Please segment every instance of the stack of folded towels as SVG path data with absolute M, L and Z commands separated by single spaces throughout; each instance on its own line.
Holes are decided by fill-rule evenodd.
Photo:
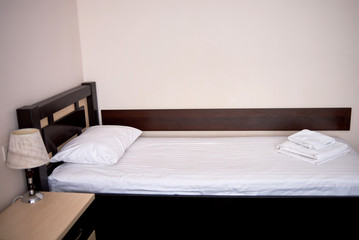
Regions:
M 310 163 L 318 165 L 327 162 L 345 154 L 350 151 L 348 145 L 344 143 L 335 140 L 335 138 L 322 134 L 318 132 L 312 131 L 306 129 L 292 135 L 288 137 L 288 140 L 281 144 L 276 147 L 278 152 L 288 156 L 303 160 Z

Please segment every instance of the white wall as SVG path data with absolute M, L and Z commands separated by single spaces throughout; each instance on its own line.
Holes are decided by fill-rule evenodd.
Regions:
M 7 144 L 9 132 L 17 128 L 16 108 L 33 103 L 82 83 L 82 66 L 84 70 L 85 80 L 97 81 L 100 108 L 220 108 L 279 107 L 353 107 L 351 132 L 330 133 L 343 137 L 359 151 L 359 102 L 357 98 L 359 87 L 359 0 L 240 0 L 236 1 L 222 0 L 77 0 L 78 16 L 76 10 L 76 2 L 72 0 L 53 1 L 41 0 L 1 0 L 0 5 L 0 125 L 0 146 Z M 15 196 L 23 194 L 25 187 L 23 172 L 6 168 L 3 159 L 0 159 L 0 210 L 7 206 Z M 81 40 L 80 49 L 79 28 Z
M 150 0 L 78 0 L 79 19 L 84 73 L 85 80 L 96 81 L 98 86 L 99 104 L 101 109 L 118 108 L 224 108 L 281 107 L 353 107 L 351 132 L 333 132 L 329 134 L 343 137 L 359 151 L 359 102 L 357 97 L 359 88 L 359 0 L 237 0 Z
M 51 1 L 45 0 L 34 0 L 30 1 L 16 0 L 0 0 L 0 107 L 1 111 L 0 118 L 0 146 L 7 145 L 10 131 L 18 128 L 16 114 L 16 109 L 27 104 L 31 104 L 78 85 L 83 81 L 81 55 L 76 2 L 72 0 Z M 0 211 L 10 204 L 15 197 L 24 193 L 26 188 L 24 173 L 22 170 L 14 170 L 6 167 L 1 155 L 0 156 Z

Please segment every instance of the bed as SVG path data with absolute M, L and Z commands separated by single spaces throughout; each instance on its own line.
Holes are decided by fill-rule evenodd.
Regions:
M 50 190 L 55 191 L 88 192 L 126 194 L 176 195 L 233 196 L 359 196 L 359 159 L 354 150 L 342 157 L 318 166 L 279 154 L 275 150 L 277 145 L 285 141 L 285 137 L 254 137 L 198 138 L 194 137 L 188 138 L 139 137 L 127 150 L 120 160 L 114 164 L 101 166 L 95 164 L 69 163 L 62 164 L 49 176 Z
M 238 209 L 238 202 L 253 197 L 267 198 L 288 197 L 359 197 L 359 156 L 354 149 L 344 156 L 319 166 L 310 164 L 279 154 L 275 150 L 276 146 L 285 140 L 284 136 L 233 137 L 148 137 L 139 136 L 126 148 L 118 162 L 102 166 L 91 164 L 55 162 L 36 169 L 35 185 L 38 190 L 89 192 L 96 192 L 96 214 L 99 219 L 108 218 L 108 214 L 125 215 L 134 221 L 139 221 L 138 214 L 148 221 L 144 216 L 159 215 L 181 216 L 195 212 L 200 215 L 217 208 L 220 212 Z M 351 108 L 338 108 L 206 109 L 176 109 L 122 110 L 110 109 L 102 110 L 102 127 L 123 126 L 141 131 L 286 131 L 298 131 L 304 129 L 350 131 Z M 19 128 L 34 127 L 40 129 L 49 155 L 54 156 L 70 140 L 84 135 L 83 132 L 100 124 L 95 82 L 87 82 L 79 86 L 35 104 L 17 109 Z M 98 222 L 98 228 L 101 234 L 107 235 L 111 223 Z

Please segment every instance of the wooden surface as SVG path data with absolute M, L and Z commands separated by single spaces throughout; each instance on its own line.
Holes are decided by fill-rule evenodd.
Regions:
M 105 125 L 123 125 L 135 127 L 144 131 L 241 131 L 251 131 L 255 130 L 260 131 L 273 131 L 278 130 L 282 131 L 307 129 L 314 130 L 350 130 L 351 108 L 279 108 L 271 109 L 179 109 L 147 110 L 102 110 L 102 123 Z
M 33 204 L 28 204 L 24 203 L 19 199 L 12 205 L 0 213 L 0 239 L 32 239 L 41 240 L 62 239 L 95 198 L 94 194 L 72 193 L 43 192 L 44 197 L 40 202 Z

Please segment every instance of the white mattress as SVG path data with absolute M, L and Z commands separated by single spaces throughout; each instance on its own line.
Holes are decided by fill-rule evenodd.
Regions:
M 117 164 L 110 166 L 105 166 L 67 163 L 60 165 L 49 177 L 50 190 L 55 191 L 136 194 L 224 195 L 359 195 L 359 156 L 352 148 L 350 153 L 322 165 L 315 165 L 279 154 L 275 151 L 275 147 L 287 139 L 283 137 L 237 137 L 215 138 L 154 138 L 140 137 L 127 151 Z

